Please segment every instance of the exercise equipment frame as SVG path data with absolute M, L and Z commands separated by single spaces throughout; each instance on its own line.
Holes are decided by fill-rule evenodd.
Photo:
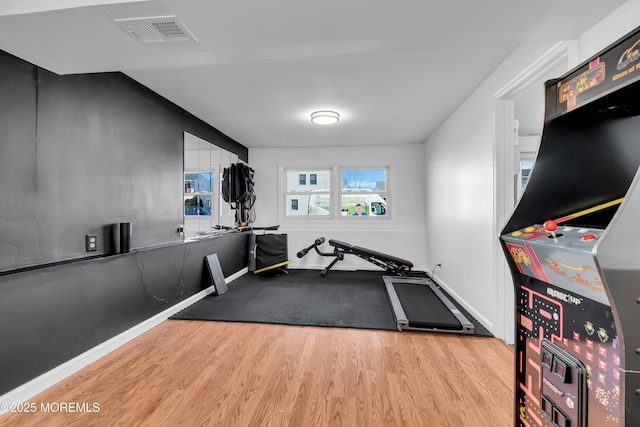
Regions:
M 399 276 L 406 276 L 406 271 L 410 271 L 413 267 L 413 263 L 409 261 L 369 249 L 349 244 L 338 240 L 331 239 L 327 242 L 334 247 L 334 251 L 329 253 L 320 251 L 319 246 L 325 242 L 325 238 L 321 237 L 315 240 L 313 244 L 297 253 L 298 258 L 304 257 L 310 250 L 314 249 L 321 256 L 331 257 L 335 258 L 329 265 L 322 270 L 321 275 L 325 276 L 332 267 L 339 261 L 343 260 L 346 254 L 354 255 Z
M 399 331 L 411 330 L 468 334 L 474 334 L 475 331 L 474 324 L 468 320 L 465 316 L 430 279 L 422 278 L 411 278 L 403 277 L 383 276 L 384 281 L 388 297 L 393 310 L 397 325 Z M 426 286 L 453 315 L 460 324 L 460 329 L 447 328 L 434 326 L 420 325 L 414 324 L 406 313 L 402 303 L 396 291 L 394 284 L 399 282 L 405 284 L 409 284 L 419 286 Z M 425 292 L 430 292 L 426 288 Z

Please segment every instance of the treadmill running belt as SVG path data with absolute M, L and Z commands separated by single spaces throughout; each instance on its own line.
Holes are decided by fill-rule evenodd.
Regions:
M 461 330 L 462 326 L 456 317 L 446 306 L 433 291 L 431 287 L 419 284 L 404 283 L 394 281 L 393 285 L 407 317 L 410 327 L 419 328 L 432 328 L 452 330 Z
M 383 276 L 388 297 L 399 330 L 441 331 L 451 333 L 474 334 L 475 326 L 430 278 L 410 277 Z

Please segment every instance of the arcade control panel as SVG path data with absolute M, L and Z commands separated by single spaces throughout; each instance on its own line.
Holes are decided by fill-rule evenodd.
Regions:
M 565 226 L 558 226 L 555 221 L 550 220 L 538 225 L 534 225 L 515 231 L 508 235 L 502 236 L 507 248 L 522 274 L 533 277 L 544 282 L 554 284 L 570 291 L 576 292 L 603 303 L 608 303 L 603 284 L 594 261 L 593 251 L 605 230 L 600 229 Z
M 582 427 L 587 426 L 587 420 L 603 420 L 602 425 L 616 425 L 620 418 L 620 346 L 612 313 L 594 257 L 596 247 L 605 230 L 600 229 L 558 225 L 556 221 L 548 221 L 543 224 L 536 224 L 501 236 L 510 255 L 522 276 L 516 289 L 517 304 L 516 351 L 516 392 L 519 426 Z

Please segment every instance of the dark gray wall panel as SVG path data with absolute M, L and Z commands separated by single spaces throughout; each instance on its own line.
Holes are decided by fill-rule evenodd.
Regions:
M 176 229 L 183 221 L 183 132 L 188 132 L 238 155 L 240 159 L 248 160 L 248 150 L 222 133 L 121 73 L 107 73 L 59 76 L 0 51 L 0 179 L 0 272 L 47 263 L 86 257 L 84 239 L 86 234 L 98 234 L 98 254 L 111 253 L 109 225 L 121 222 L 133 222 L 132 248 L 182 240 Z
M 32 231 L 37 228 L 36 210 L 37 190 L 36 146 L 36 90 L 37 68 L 12 56 L 0 54 L 0 271 L 10 268 L 20 263 L 28 263 L 32 261 L 25 254 L 25 248 L 38 246 L 37 238 Z
M 185 131 L 248 160 L 248 150 L 219 131 L 121 73 L 58 76 L 0 50 L 0 324 L 6 326 L 0 330 L 0 395 L 7 392 L 198 292 L 209 283 L 203 275 L 205 254 L 217 253 L 226 276 L 246 267 L 246 234 L 237 233 L 206 240 L 184 243 L 176 228 L 183 220 L 183 135 Z M 120 222 L 133 222 L 132 252 L 113 256 L 112 225 Z M 98 251 L 85 252 L 84 234 L 98 234 Z
M 182 239 L 175 230 L 182 220 L 181 190 L 182 186 L 183 126 L 171 116 L 171 110 L 142 93 L 135 93 L 127 80 L 122 79 L 119 74 L 67 76 L 63 78 L 41 71 L 39 88 L 38 139 L 37 157 L 39 196 L 37 203 L 40 247 L 39 252 L 44 259 L 61 259 L 85 256 L 84 235 L 88 233 L 100 233 L 102 225 L 121 222 L 133 222 L 132 247 L 139 247 Z M 99 234 L 99 245 L 106 239 Z
M 204 260 L 206 255 L 216 252 L 226 277 L 246 267 L 247 233 L 233 233 L 200 241 L 173 244 L 90 260 L 85 260 L 8 275 L 0 276 L 0 324 L 5 325 L 0 330 L 0 364 L 2 371 L 0 378 L 0 396 L 149 318 L 209 286 Z

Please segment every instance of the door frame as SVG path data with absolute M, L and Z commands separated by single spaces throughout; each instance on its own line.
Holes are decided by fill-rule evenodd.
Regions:
M 494 172 L 494 213 L 493 236 L 494 277 L 496 282 L 497 297 L 497 310 L 502 312 L 496 313 L 496 335 L 502 338 L 508 345 L 513 345 L 515 338 L 515 304 L 512 279 L 500 244 L 499 238 L 501 231 L 512 213 L 517 202 L 514 188 L 519 169 L 515 166 L 520 163 L 515 158 L 517 151 L 515 145 L 517 130 L 515 122 L 513 98 L 535 81 L 539 80 L 564 61 L 571 62 L 570 54 L 576 51 L 574 42 L 557 42 L 552 48 L 494 94 L 494 138 L 493 142 Z

